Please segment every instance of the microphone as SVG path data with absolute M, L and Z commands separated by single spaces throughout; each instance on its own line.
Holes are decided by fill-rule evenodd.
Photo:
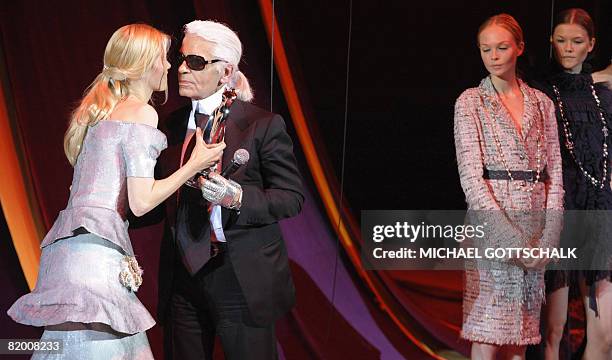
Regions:
M 221 176 L 227 179 L 230 176 L 238 170 L 241 166 L 246 164 L 250 160 L 250 155 L 248 151 L 242 148 L 237 150 L 236 150 L 234 154 L 230 164 L 223 169 Z

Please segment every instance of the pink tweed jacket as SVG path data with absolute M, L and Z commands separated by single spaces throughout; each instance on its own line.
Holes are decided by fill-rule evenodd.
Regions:
M 498 96 L 489 77 L 483 79 L 477 88 L 471 88 L 462 93 L 455 105 L 454 132 L 459 176 L 469 210 L 485 210 L 491 213 L 496 220 L 486 239 L 488 245 L 498 247 L 547 246 L 556 244 L 561 230 L 559 217 L 551 216 L 540 222 L 528 220 L 530 210 L 544 210 L 560 212 L 563 208 L 563 191 L 561 161 L 554 105 L 543 93 L 531 88 L 519 79 L 519 85 L 524 97 L 524 108 L 521 133 L 515 128 L 509 113 Z M 539 315 L 544 293 L 543 270 L 525 270 L 514 263 L 503 261 L 484 264 L 477 261 L 467 267 L 463 307 L 464 317 L 462 336 L 468 340 L 502 345 L 507 344 L 521 345 L 538 343 L 540 339 L 539 328 Z M 484 169 L 518 171 L 537 170 L 539 157 L 540 169 L 546 168 L 549 178 L 536 184 L 531 192 L 524 191 L 533 184 L 520 180 L 490 180 L 482 178 Z

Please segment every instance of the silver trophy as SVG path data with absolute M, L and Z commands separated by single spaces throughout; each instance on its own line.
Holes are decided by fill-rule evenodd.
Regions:
M 219 143 L 224 141 L 225 131 L 225 122 L 230 112 L 230 108 L 237 96 L 234 89 L 228 89 L 223 94 L 223 99 L 221 105 L 215 109 L 209 118 L 205 128 L 208 127 L 208 122 L 212 122 L 211 129 L 208 138 L 204 139 L 207 144 Z M 200 184 L 200 180 L 202 177 L 206 179 L 210 173 L 216 170 L 217 165 L 214 165 L 207 169 L 202 170 L 194 175 L 193 177 L 186 181 L 185 185 L 195 188 L 199 190 L 201 188 Z

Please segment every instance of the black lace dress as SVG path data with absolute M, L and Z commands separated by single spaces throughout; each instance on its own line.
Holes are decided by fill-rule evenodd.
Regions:
M 534 84 L 538 88 L 549 96 L 555 104 L 560 139 L 563 168 L 563 177 L 565 194 L 564 203 L 566 210 L 612 210 L 612 191 L 610 187 L 610 181 L 612 153 L 612 91 L 601 85 L 595 83 L 594 87 L 602 106 L 597 106 L 591 87 L 590 67 L 586 63 L 581 74 L 571 74 L 561 71 L 551 72 L 545 80 Z M 612 271 L 549 271 L 546 275 L 546 283 L 547 291 L 552 291 L 571 284 L 580 277 L 584 277 L 588 286 L 604 278 L 612 279 Z M 584 170 L 596 179 L 601 180 L 603 173 L 603 143 L 604 137 L 600 115 L 602 109 L 607 122 L 607 126 L 610 131 L 607 139 L 609 155 L 607 165 L 607 177 L 603 188 L 594 185 L 584 174 L 578 165 L 576 159 L 580 161 Z M 563 105 L 565 117 L 569 124 L 569 128 L 573 138 L 575 159 L 568 150 L 557 98 L 553 90 L 553 84 L 558 88 Z M 597 243 L 593 245 L 597 253 L 610 255 L 612 239 L 612 234 L 608 233 L 604 240 L 597 236 Z M 564 231 L 582 231 L 574 235 L 590 242 L 594 237 L 584 234 L 584 225 L 567 223 Z M 610 269 L 606 266 L 598 265 L 596 269 Z M 591 216 L 592 213 L 585 213 L 585 217 Z M 590 286 L 593 295 L 594 287 Z

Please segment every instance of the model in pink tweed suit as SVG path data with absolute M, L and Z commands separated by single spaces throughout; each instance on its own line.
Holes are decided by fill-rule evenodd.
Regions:
M 489 210 L 496 220 L 495 228 L 487 237 L 485 246 L 506 247 L 545 246 L 556 243 L 561 229 L 558 217 L 549 217 L 539 222 L 525 217 L 534 216 L 523 210 L 563 209 L 563 193 L 560 152 L 553 104 L 543 93 L 531 88 L 515 77 L 514 68 L 517 55 L 507 58 L 509 63 L 500 65 L 497 54 L 488 64 L 489 51 L 505 51 L 509 46 L 502 40 L 498 45 L 481 45 L 481 55 L 491 75 L 482 80 L 479 86 L 464 91 L 455 103 L 454 131 L 459 176 L 469 210 Z M 541 304 L 544 298 L 543 270 L 541 266 L 531 267 L 514 260 L 501 260 L 487 263 L 475 262 L 467 265 L 463 308 L 464 318 L 461 336 L 475 343 L 491 344 L 485 352 L 472 351 L 472 358 L 493 358 L 502 345 L 516 346 L 520 359 L 526 345 L 540 342 L 539 323 Z M 539 169 L 548 174 L 547 179 L 533 182 L 507 179 L 489 180 L 483 177 L 485 169 L 517 172 Z M 515 94 L 522 98 L 522 116 L 518 119 L 520 126 L 515 125 L 510 111 L 496 90 L 493 79 L 499 83 L 514 87 Z M 496 74 L 504 65 L 510 70 Z M 524 191 L 533 186 L 532 192 Z
M 531 128 L 524 126 L 522 136 L 518 134 L 505 108 L 500 102 L 489 77 L 482 80 L 479 87 L 466 90 L 458 99 L 455 106 L 455 126 L 454 131 L 460 180 L 469 210 L 509 211 L 506 237 L 502 239 L 490 239 L 497 246 L 520 247 L 522 238 L 528 224 L 513 223 L 512 219 L 523 220 L 522 214 L 511 212 L 517 210 L 563 209 L 563 192 L 558 137 L 553 105 L 545 95 L 519 80 L 521 90 L 525 96 L 523 121 L 525 125 L 531 123 Z M 531 344 L 540 342 L 539 325 L 540 304 L 544 294 L 543 272 L 539 270 L 530 270 L 525 273 L 521 267 L 510 263 L 498 262 L 493 269 L 467 271 L 464 299 L 464 323 L 462 335 L 466 339 L 497 344 L 511 343 L 516 344 Z M 507 162 L 513 171 L 535 169 L 536 135 L 536 126 L 543 130 L 546 145 L 542 151 L 549 179 L 536 185 L 531 194 L 518 189 L 516 185 L 526 187 L 531 185 L 518 180 L 487 180 L 483 178 L 483 169 L 504 170 L 492 132 L 492 125 L 497 133 Z M 560 231 L 559 225 L 553 222 L 543 230 L 552 243 Z M 521 294 L 523 289 L 529 289 L 526 301 L 507 297 Z M 508 289 L 521 289 L 519 293 L 511 294 Z

